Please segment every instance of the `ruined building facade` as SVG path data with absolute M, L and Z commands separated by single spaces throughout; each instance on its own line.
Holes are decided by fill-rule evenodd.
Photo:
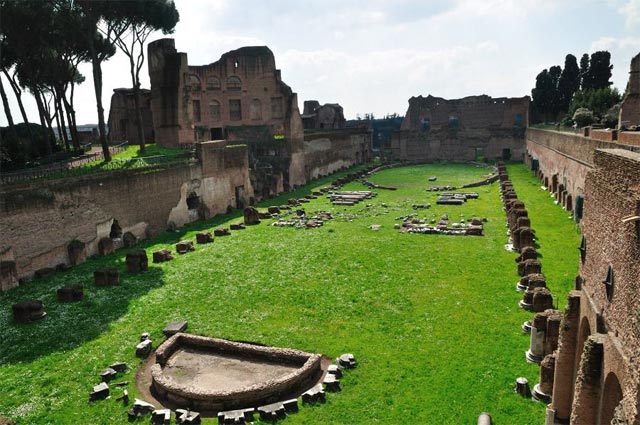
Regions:
M 580 250 L 580 270 L 576 282 L 576 290 L 571 292 L 562 323 L 558 350 L 556 356 L 552 401 L 549 407 L 548 424 L 553 425 L 554 421 L 579 425 L 640 424 L 640 365 L 637 360 L 640 352 L 640 235 L 640 154 L 620 149 L 597 149 L 594 153 L 594 167 L 587 175 L 585 186 L 585 210 L 582 225 L 584 238 Z
M 461 99 L 449 100 L 428 95 L 426 98 L 421 96 L 409 98 L 409 106 L 400 131 L 395 133 L 392 142 L 392 151 L 394 158 L 402 160 L 419 160 L 423 161 L 446 160 L 476 160 L 485 158 L 492 159 L 521 159 L 525 151 L 525 129 L 528 125 L 530 101 L 528 96 L 520 98 L 492 98 L 486 95 L 466 97 Z
M 176 51 L 174 39 L 161 39 L 150 44 L 148 50 L 151 87 L 151 107 L 156 141 L 161 145 L 171 147 L 188 146 L 194 143 L 209 140 L 225 140 L 231 144 L 248 145 L 248 160 L 253 188 L 257 200 L 271 196 L 306 182 L 310 178 L 367 160 L 371 157 L 370 134 L 365 131 L 358 135 L 336 133 L 322 141 L 329 141 L 329 150 L 335 155 L 322 157 L 315 155 L 318 149 L 326 150 L 325 144 L 319 147 L 305 142 L 304 130 L 296 93 L 282 81 L 280 71 L 276 68 L 274 54 L 265 46 L 245 47 L 225 53 L 219 60 L 208 65 L 198 66 L 189 65 L 187 54 Z M 346 137 L 350 142 L 344 143 Z
M 345 127 L 346 122 L 342 106 L 336 103 L 329 103 L 322 105 L 316 100 L 308 100 L 303 103 L 304 105 L 302 117 L 304 129 L 309 130 L 341 129 Z
M 640 125 L 640 53 L 631 60 L 629 81 L 619 114 L 619 122 L 618 127 L 622 128 Z
M 114 89 L 111 99 L 108 121 L 109 135 L 109 141 L 113 143 L 127 141 L 131 144 L 139 144 L 137 128 L 134 94 L 133 89 L 125 88 Z M 148 143 L 154 141 L 154 135 L 152 118 L 150 105 L 151 101 L 150 91 L 145 89 L 140 89 L 140 101 L 144 132 L 145 141 Z
M 574 134 L 538 129 L 527 129 L 527 163 L 560 204 L 570 211 L 582 228 L 583 238 L 579 251 L 579 272 L 563 315 L 552 378 L 553 386 L 551 402 L 548 406 L 546 424 L 567 423 L 578 425 L 640 425 L 640 147 L 630 142 L 638 132 L 621 130 L 617 139 L 607 139 L 596 134 Z M 629 87 L 620 116 L 626 127 L 640 122 L 640 110 L 638 106 L 640 55 L 632 59 Z

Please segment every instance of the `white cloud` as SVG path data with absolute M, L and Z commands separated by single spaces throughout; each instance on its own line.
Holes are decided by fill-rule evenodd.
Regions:
M 640 0 L 629 0 L 627 3 L 619 7 L 618 11 L 625 16 L 625 26 L 627 30 L 632 30 L 635 28 L 637 28 L 640 23 Z

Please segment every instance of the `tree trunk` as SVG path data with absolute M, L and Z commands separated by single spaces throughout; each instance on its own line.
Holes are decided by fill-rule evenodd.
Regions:
M 140 92 L 139 83 L 134 86 L 134 102 L 136 113 L 137 128 L 138 136 L 140 147 L 139 152 L 144 153 L 146 149 L 145 146 L 145 142 L 144 129 L 140 104 Z
M 92 60 L 93 74 L 94 86 L 96 98 L 96 103 L 98 115 L 98 125 L 100 141 L 102 148 L 105 162 L 111 162 L 111 156 L 106 138 L 104 115 L 104 111 L 102 103 L 102 74 L 100 62 L 95 56 L 95 52 L 91 52 L 94 57 Z
M 35 140 L 32 129 L 25 110 L 21 97 L 22 91 L 15 80 L 10 76 L 6 69 L 3 69 L 3 72 L 8 80 L 16 98 L 23 120 L 26 125 L 29 136 L 30 141 L 32 145 L 35 145 Z
M 48 155 L 52 155 L 52 148 L 50 142 L 50 136 L 49 138 L 50 133 L 47 133 L 47 127 L 45 117 L 45 109 L 39 92 L 35 91 L 33 94 L 38 108 L 41 124 L 41 134 L 43 142 L 45 146 L 47 156 Z
M 0 79 L 0 97 L 2 98 L 2 102 L 5 110 L 5 114 L 7 119 L 10 130 L 13 136 L 17 140 L 18 137 L 12 116 L 9 106 L 8 100 L 1 78 Z
M 71 109 L 72 109 L 70 104 L 66 97 L 65 92 L 63 92 L 61 98 L 65 108 L 67 116 L 67 120 L 70 134 L 71 134 L 71 139 L 73 147 L 76 152 L 80 150 L 80 146 L 76 127 L 74 122 L 72 119 Z
M 71 153 L 71 148 L 69 143 L 69 139 L 67 130 L 67 126 L 65 120 L 65 114 L 63 108 L 61 99 L 60 90 L 56 90 L 54 96 L 54 101 L 56 106 L 57 114 L 59 118 L 60 127 L 62 135 L 62 139 L 64 142 L 66 151 Z
M 78 140 L 78 147 L 79 145 L 79 137 L 77 129 L 76 115 L 74 107 L 74 93 L 75 85 L 72 80 L 71 85 L 71 90 L 69 102 L 70 113 L 71 117 L 73 132 L 72 134 L 75 135 L 76 140 Z

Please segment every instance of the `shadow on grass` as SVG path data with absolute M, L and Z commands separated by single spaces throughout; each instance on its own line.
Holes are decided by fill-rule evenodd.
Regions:
M 151 259 L 150 246 L 161 244 L 173 244 L 190 237 L 193 232 L 213 229 L 233 221 L 243 221 L 243 210 L 233 210 L 232 212 L 203 221 L 196 221 L 174 232 L 165 232 L 152 239 L 144 241 L 132 249 L 121 249 L 107 256 L 92 258 L 68 271 L 60 272 L 49 278 L 35 279 L 0 296 L 0 365 L 31 361 L 55 352 L 67 351 L 96 338 L 109 329 L 110 325 L 128 312 L 130 302 L 165 284 L 163 277 L 164 271 L 160 265 L 150 264 L 148 272 L 132 274 L 126 272 L 125 262 L 126 254 L 133 249 L 144 249 Z M 314 180 L 297 189 L 259 203 L 258 207 L 286 204 L 289 198 L 299 198 L 311 193 L 312 188 L 329 185 L 333 180 L 363 167 L 359 166 L 324 178 Z M 12 305 L 24 299 L 42 299 L 47 316 L 42 320 L 28 324 L 13 322 Z M 120 285 L 111 287 L 95 287 L 92 271 L 107 266 L 116 266 L 120 273 Z M 72 303 L 58 303 L 56 296 L 57 289 L 67 284 L 77 283 L 84 285 L 84 300 Z
M 95 338 L 108 329 L 111 322 L 126 314 L 130 302 L 163 284 L 163 269 L 152 265 L 147 272 L 136 274 L 127 273 L 124 269 L 122 257 L 114 262 L 114 255 L 122 256 L 121 252 L 103 258 L 91 260 L 71 271 L 60 273 L 49 279 L 38 279 L 14 289 L 0 299 L 0 305 L 2 310 L 0 336 L 2 343 L 0 350 L 0 364 L 30 361 L 57 351 L 66 351 Z M 47 316 L 42 320 L 27 324 L 13 322 L 11 304 L 30 298 L 42 299 Z M 120 282 L 119 286 L 103 287 L 96 287 L 93 281 L 92 270 L 116 263 L 120 273 Z M 66 303 L 59 303 L 56 298 L 56 289 L 69 283 L 81 283 L 84 287 L 84 299 L 78 302 Z M 108 263 L 105 259 L 112 259 Z

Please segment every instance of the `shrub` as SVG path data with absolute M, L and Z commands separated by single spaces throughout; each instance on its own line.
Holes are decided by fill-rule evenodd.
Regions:
M 592 124 L 595 120 L 594 116 L 592 111 L 586 108 L 578 108 L 575 112 L 572 119 L 576 122 L 579 127 L 583 127 Z

